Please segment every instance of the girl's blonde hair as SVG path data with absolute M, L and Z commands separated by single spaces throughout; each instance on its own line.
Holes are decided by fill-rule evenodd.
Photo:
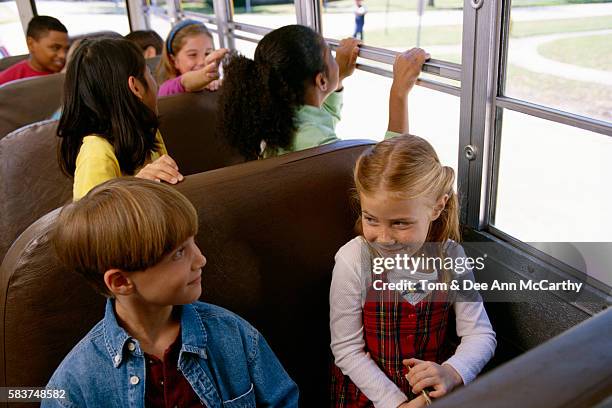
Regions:
M 161 59 L 156 71 L 157 80 L 160 85 L 167 80 L 175 78 L 181 74 L 175 67 L 173 60 L 185 44 L 187 38 L 190 37 L 204 34 L 212 39 L 212 35 L 203 23 L 194 23 L 181 28 L 180 26 L 176 32 L 171 31 L 168 37 L 164 43 Z
M 105 284 L 103 276 L 107 270 L 116 268 L 127 272 L 142 271 L 157 264 L 168 254 L 189 238 L 197 233 L 198 224 L 196 210 L 187 198 L 167 184 L 131 177 L 112 179 L 96 187 L 80 200 L 66 206 L 62 210 L 57 220 L 53 238 L 53 243 L 59 260 L 69 268 L 80 274 L 100 293 L 107 296 L 111 295 Z
M 430 196 L 437 200 L 445 194 L 448 194 L 448 200 L 439 217 L 431 223 L 427 238 L 427 242 L 445 243 L 449 238 L 459 243 L 460 239 L 458 198 L 454 190 L 455 173 L 451 167 L 442 166 L 434 149 L 427 141 L 419 137 L 411 135 L 402 135 L 381 142 L 362 154 L 357 161 L 354 171 L 354 177 L 357 193 L 369 196 L 382 191 L 389 192 L 395 194 L 400 198 L 414 198 L 425 195 Z

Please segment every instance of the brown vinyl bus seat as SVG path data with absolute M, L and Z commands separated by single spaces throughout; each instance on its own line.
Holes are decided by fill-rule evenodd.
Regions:
M 203 271 L 203 300 L 223 306 L 245 317 L 260 330 L 300 388 L 305 408 L 326 406 L 329 339 L 328 318 L 328 289 L 336 250 L 353 236 L 354 215 L 349 200 L 352 168 L 357 157 L 371 142 L 347 140 L 270 159 L 246 163 L 189 176 L 177 187 L 197 208 L 200 220 L 197 242 L 208 261 Z M 49 242 L 49 233 L 58 214 L 56 209 L 32 224 L 12 246 L 0 267 L 0 321 L 3 340 L 0 344 L 0 385 L 43 386 L 64 356 L 103 315 L 104 299 L 92 291 L 82 279 L 59 266 Z
M 30 224 L 48 212 L 62 205 L 72 198 L 72 180 L 64 175 L 60 170 L 57 159 L 57 121 L 48 120 L 23 127 L 0 140 L 0 194 L 3 198 L 0 202 L 0 261 L 12 243 Z
M 241 163 L 246 160 L 219 135 L 217 124 L 217 110 L 218 92 L 203 91 L 196 93 L 186 93 L 159 98 L 158 105 L 160 116 L 160 131 L 163 136 L 168 151 L 177 163 L 182 174 L 194 174 L 235 164 Z
M 33 222 L 51 210 L 64 204 L 72 195 L 72 180 L 61 173 L 57 161 L 57 146 L 58 140 L 56 136 L 57 122 L 48 120 L 21 128 L 0 140 L 0 189 L 3 199 L 0 203 L 0 262 L 14 240 Z M 181 94 L 160 100 L 161 131 L 169 151 L 179 165 L 182 174 L 187 175 L 226 166 L 245 161 L 242 157 L 231 149 L 216 133 L 216 94 L 207 92 L 195 94 Z
M 203 272 L 203 300 L 223 306 L 245 317 L 263 333 L 300 389 L 304 408 L 328 406 L 328 392 L 329 320 L 328 295 L 334 252 L 352 236 L 355 217 L 349 198 L 352 165 L 367 143 L 340 142 L 275 158 L 247 163 L 190 176 L 177 188 L 194 203 L 200 218 L 197 242 L 208 261 Z M 58 265 L 49 244 L 49 232 L 58 214 L 57 210 L 37 221 L 20 236 L 0 267 L 0 321 L 4 342 L 0 342 L 0 386 L 41 386 L 45 383 L 62 358 L 102 315 L 104 299 L 93 292 L 83 281 Z M 612 311 L 607 310 L 547 342 L 555 333 L 544 328 L 554 320 L 566 318 L 563 314 L 542 314 L 529 305 L 509 304 L 507 312 L 494 319 L 516 328 L 514 341 L 523 337 L 547 337 L 540 346 L 478 379 L 472 384 L 453 393 L 435 404 L 440 406 L 551 407 L 591 406 L 609 396 L 612 376 L 610 323 Z M 514 323 L 517 309 L 525 312 L 524 319 L 536 320 L 543 325 L 542 333 L 535 333 Z
M 0 71 L 2 71 L 23 60 L 28 58 L 30 54 L 21 54 L 19 55 L 9 56 L 2 58 L 0 58 Z
M 65 75 L 64 72 L 40 77 L 26 78 L 0 85 L 0 139 L 9 133 L 24 126 L 50 118 L 61 107 Z M 106 36 L 121 36 L 117 33 L 109 31 L 89 34 L 85 37 Z M 160 56 L 145 60 L 153 72 L 159 62 Z M 8 57 L 4 59 L 0 59 L 0 63 L 5 60 L 13 57 Z M 18 58 L 13 63 L 19 62 Z
M 0 140 L 9 133 L 24 126 L 40 121 L 48 119 L 53 115 L 60 106 L 65 74 L 61 73 L 38 77 L 27 78 L 0 85 Z

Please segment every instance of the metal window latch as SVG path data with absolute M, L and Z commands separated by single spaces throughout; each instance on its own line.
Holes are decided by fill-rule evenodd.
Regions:
M 472 161 L 476 159 L 477 155 L 477 148 L 474 146 L 470 145 L 466 145 L 464 148 L 464 154 L 467 160 Z
M 484 0 L 471 0 L 471 6 L 476 10 L 478 10 L 483 4 Z

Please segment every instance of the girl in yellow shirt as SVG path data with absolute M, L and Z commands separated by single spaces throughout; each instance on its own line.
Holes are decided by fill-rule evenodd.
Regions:
M 150 72 L 140 51 L 135 45 L 124 39 L 103 38 L 82 41 L 67 68 L 64 93 L 64 104 L 57 132 L 60 138 L 59 155 L 60 168 L 68 175 L 74 178 L 73 197 L 76 201 L 98 184 L 110 179 L 127 175 L 175 184 L 183 179 L 175 162 L 167 153 L 163 140 L 158 130 L 157 85 Z

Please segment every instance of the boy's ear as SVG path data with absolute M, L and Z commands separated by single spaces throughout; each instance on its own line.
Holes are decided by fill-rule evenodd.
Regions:
M 449 194 L 445 194 L 439 198 L 436 202 L 433 208 L 432 221 L 436 220 L 444 209 L 449 198 Z
M 26 39 L 27 46 L 30 54 L 32 54 L 33 50 L 34 47 L 37 42 L 33 37 L 28 36 Z
M 133 282 L 129 278 L 125 272 L 119 269 L 108 269 L 104 274 L 104 281 L 109 291 L 115 295 L 128 295 L 134 292 L 134 288 Z
M 315 84 L 317 88 L 318 88 L 323 92 L 327 92 L 329 84 L 329 82 L 326 76 L 321 72 L 320 72 L 316 75 L 315 80 Z
M 145 89 L 143 84 L 142 84 L 140 80 L 133 76 L 128 77 L 128 85 L 132 93 L 138 97 L 139 99 L 143 100 L 145 93 Z

